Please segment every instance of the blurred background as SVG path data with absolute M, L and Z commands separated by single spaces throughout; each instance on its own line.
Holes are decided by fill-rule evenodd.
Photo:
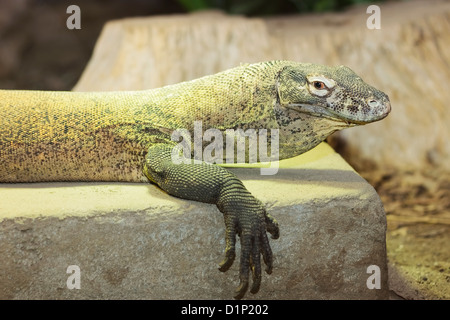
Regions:
M 177 14 L 209 9 L 219 9 L 231 14 L 240 14 L 248 16 L 265 16 L 306 12 L 320 12 L 345 9 L 355 3 L 370 2 L 365 0 L 282 0 L 278 1 L 266 0 L 123 0 L 81 0 L 77 1 L 57 0 L 0 0 L 0 88 L 8 89 L 70 90 L 77 82 L 92 53 L 96 41 L 105 23 L 110 20 L 138 16 L 152 16 L 166 14 Z M 65 26 L 68 15 L 65 9 L 72 4 L 77 4 L 82 10 L 82 29 L 69 33 Z

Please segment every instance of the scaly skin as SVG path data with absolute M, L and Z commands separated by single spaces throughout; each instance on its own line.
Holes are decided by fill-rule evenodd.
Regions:
M 151 181 L 170 194 L 178 197 L 215 204 L 224 215 L 226 230 L 226 252 L 220 270 L 225 272 L 234 262 L 236 234 L 240 236 L 241 245 L 240 270 L 240 284 L 234 297 L 242 299 L 249 286 L 249 272 L 252 271 L 253 281 L 250 291 L 255 294 L 259 289 L 261 280 L 260 254 L 266 264 L 268 273 L 272 272 L 272 254 L 266 232 L 277 238 L 279 234 L 277 222 L 267 213 L 261 202 L 252 196 L 235 176 L 222 167 L 205 163 L 173 164 L 170 157 L 172 147 L 171 134 L 176 129 L 184 128 L 192 132 L 195 120 L 202 120 L 202 129 L 279 129 L 279 159 L 292 157 L 309 150 L 337 130 L 383 119 L 390 111 L 389 99 L 385 94 L 366 84 L 352 71 L 346 67 L 333 67 L 284 61 L 271 61 L 249 65 L 244 65 L 213 75 L 187 82 L 146 91 L 81 93 L 71 92 L 17 91 L 0 90 L 0 182 L 77 181 Z

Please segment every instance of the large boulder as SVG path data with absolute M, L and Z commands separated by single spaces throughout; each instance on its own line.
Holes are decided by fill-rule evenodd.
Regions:
M 0 185 L 0 204 L 0 299 L 231 299 L 238 282 L 238 258 L 228 272 L 222 273 L 217 269 L 224 252 L 224 224 L 222 215 L 215 206 L 171 197 L 153 185 L 142 184 L 80 183 L 41 183 L 35 184 Z M 280 225 L 281 238 L 271 241 L 275 261 L 272 275 L 264 275 L 260 292 L 256 295 L 247 294 L 247 298 L 266 299 L 384 299 L 388 297 L 387 267 L 385 238 L 386 220 L 382 204 L 374 189 L 325 143 L 313 150 L 293 159 L 281 161 L 279 172 L 272 176 L 261 176 L 258 168 L 232 168 L 252 193 L 264 203 Z M 74 279 L 76 270 L 71 265 L 79 268 L 80 289 L 69 289 L 77 283 Z

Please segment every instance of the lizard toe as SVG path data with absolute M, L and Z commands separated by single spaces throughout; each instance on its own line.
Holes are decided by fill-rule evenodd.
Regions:
M 261 283 L 261 277 L 262 279 L 261 272 L 260 250 L 260 247 L 259 242 L 256 237 L 252 250 L 252 256 L 250 262 L 251 262 L 252 280 L 253 280 L 252 285 L 250 291 L 252 294 L 256 294 L 259 290 Z

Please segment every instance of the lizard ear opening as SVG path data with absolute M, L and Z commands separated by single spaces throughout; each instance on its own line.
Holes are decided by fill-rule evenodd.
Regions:
M 286 105 L 302 101 L 301 98 L 304 94 L 305 90 L 307 90 L 307 83 L 305 75 L 297 68 L 293 66 L 285 66 L 279 73 L 277 79 L 277 90 L 279 101 L 281 105 Z

